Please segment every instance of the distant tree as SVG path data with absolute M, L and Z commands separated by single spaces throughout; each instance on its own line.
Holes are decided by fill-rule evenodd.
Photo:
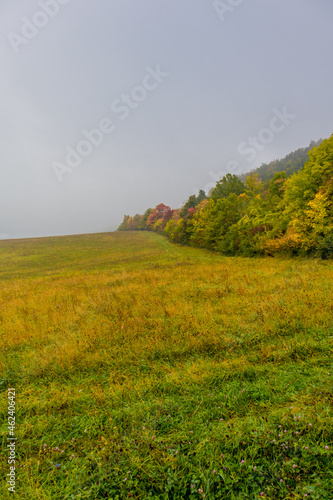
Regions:
M 180 214 L 182 218 L 186 218 L 189 214 L 193 215 L 193 211 L 189 213 L 188 210 L 194 208 L 200 204 L 198 203 L 200 203 L 207 198 L 205 193 L 204 190 L 200 190 L 198 195 L 191 195 L 188 199 L 187 201 L 182 208 Z
M 228 197 L 216 200 L 210 199 L 205 203 L 204 201 L 201 205 L 201 209 L 194 215 L 193 222 L 193 231 L 191 237 L 191 242 L 200 246 L 212 249 L 217 249 L 221 240 L 225 235 L 233 224 L 237 223 L 242 215 L 242 211 L 241 210 L 243 202 L 236 194 L 232 193 Z
M 188 212 L 188 210 L 197 206 L 197 200 L 196 195 L 191 195 L 188 199 L 187 201 L 182 208 L 180 214 L 181 217 L 184 218 L 187 216 Z
M 245 190 L 246 194 L 250 197 L 253 197 L 259 194 L 263 187 L 262 182 L 258 175 L 251 172 L 246 179 L 245 184 L 246 189 Z
M 152 211 L 148 217 L 147 222 L 147 227 L 154 230 L 154 226 L 161 218 L 163 222 L 164 223 L 157 226 L 161 229 L 164 229 L 165 226 L 168 221 L 172 216 L 173 211 L 170 207 L 165 205 L 162 203 L 158 205 L 157 205 L 153 211 Z
M 131 217 L 127 215 L 124 216 L 124 219 L 122 223 L 117 230 L 122 231 L 128 231 L 139 230 L 143 216 L 139 214 L 134 215 L 136 216 Z
M 129 215 L 124 215 L 123 221 L 122 222 L 118 228 L 118 231 L 122 231 L 127 230 L 127 228 L 130 217 Z
M 153 209 L 152 208 L 148 208 L 145 212 L 142 218 L 139 229 L 141 230 L 145 230 L 149 229 L 148 224 L 148 219 L 150 215 L 153 211 Z
M 198 194 L 196 198 L 197 200 L 197 205 L 199 205 L 203 200 L 207 199 L 207 197 L 205 191 L 201 189 Z
M 136 216 L 130 218 L 128 222 L 127 229 L 132 231 L 135 230 L 139 230 L 140 228 L 140 226 L 143 216 L 139 214 L 134 215 Z
M 173 214 L 169 221 L 167 223 L 165 228 L 165 232 L 168 237 L 173 241 L 179 243 L 183 243 L 183 233 L 184 221 L 180 216 L 180 209 L 175 209 L 177 210 L 173 210 Z
M 239 195 L 245 192 L 245 188 L 243 182 L 235 175 L 228 173 L 219 181 L 217 183 L 215 187 L 211 192 L 210 197 L 214 200 L 223 198 L 227 198 L 230 194 L 234 194 Z
M 273 178 L 269 183 L 269 194 L 277 196 L 282 198 L 283 194 L 285 183 L 287 176 L 285 171 L 281 171 L 283 172 L 277 172 L 275 173 Z

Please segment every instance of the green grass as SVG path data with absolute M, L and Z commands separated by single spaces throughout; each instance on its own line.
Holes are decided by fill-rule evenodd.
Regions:
M 0 498 L 66 500 L 110 498 L 157 499 L 333 499 L 333 451 L 332 350 L 333 324 L 333 261 L 231 258 L 201 250 L 173 245 L 157 234 L 141 232 L 4 241 L 0 242 L 0 370 L 2 442 Z M 7 444 L 7 387 L 16 388 L 17 478 L 16 494 L 9 493 L 4 479 L 9 471 Z

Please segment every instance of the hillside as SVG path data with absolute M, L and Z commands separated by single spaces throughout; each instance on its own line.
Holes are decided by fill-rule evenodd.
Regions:
M 267 164 L 263 164 L 259 167 L 253 170 L 252 173 L 257 175 L 263 182 L 273 179 L 274 175 L 283 171 L 285 171 L 287 177 L 291 176 L 292 174 L 301 170 L 308 159 L 308 155 L 309 151 L 318 146 L 322 143 L 322 138 L 317 141 L 311 141 L 310 145 L 304 148 L 300 148 L 290 153 L 283 158 L 274 160 Z M 246 179 L 250 174 L 250 172 L 240 175 L 239 177 L 244 183 Z
M 147 232 L 120 232 L 68 237 L 0 241 L 1 358 L 0 363 L 2 435 L 7 435 L 7 388 L 16 390 L 17 480 L 17 497 L 23 500 L 124 499 L 250 499 L 265 498 L 271 500 L 304 498 L 331 499 L 333 484 L 333 435 L 332 376 L 333 299 L 332 292 L 333 262 L 227 257 L 204 250 L 175 245 L 159 234 Z M 8 450 L 2 446 L 1 477 L 6 478 Z M 0 497 L 4 500 L 12 498 L 3 479 L 0 488 Z

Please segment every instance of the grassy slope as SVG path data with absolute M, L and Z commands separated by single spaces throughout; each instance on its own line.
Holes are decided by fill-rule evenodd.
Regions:
M 3 444 L 6 444 L 7 387 L 16 386 L 18 451 L 17 498 L 30 499 L 170 498 L 251 499 L 266 497 L 270 499 L 305 498 L 332 499 L 333 478 L 332 359 L 333 262 L 292 260 L 229 258 L 197 249 L 175 246 L 157 234 L 135 232 L 10 241 L 0 242 L 0 319 L 1 353 L 0 377 Z M 3 446 L 1 465 L 1 478 L 7 473 L 6 452 Z M 0 499 L 10 498 L 3 480 L 0 487 Z

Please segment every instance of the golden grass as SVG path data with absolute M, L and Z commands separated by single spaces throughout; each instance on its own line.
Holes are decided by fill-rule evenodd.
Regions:
M 325 398 L 318 389 L 318 380 L 326 378 L 331 361 L 333 296 L 332 291 L 333 263 L 329 261 L 225 257 L 207 251 L 173 245 L 155 233 L 116 233 L 0 242 L 0 319 L 1 353 L 0 368 L 4 392 L 8 385 L 16 385 L 18 421 L 17 431 L 22 444 L 20 473 L 27 487 L 19 486 L 21 498 L 103 498 L 102 489 L 93 489 L 87 476 L 85 480 L 74 479 L 79 470 L 90 470 L 89 453 L 95 454 L 107 477 L 110 440 L 119 440 L 127 421 L 130 446 L 144 438 L 133 429 L 152 418 L 155 423 L 163 420 L 173 404 L 181 408 L 183 423 L 169 429 L 164 439 L 181 440 L 188 431 L 186 422 L 202 422 L 208 410 L 201 397 L 209 399 L 212 386 L 237 378 L 239 383 L 264 380 L 260 397 L 253 394 L 246 404 L 237 406 L 239 391 L 227 396 L 234 400 L 223 419 L 239 423 L 238 434 L 244 436 L 244 426 L 264 413 L 268 419 L 287 418 L 287 407 L 293 399 L 295 409 L 306 408 L 310 416 L 319 400 L 318 427 L 332 411 L 321 408 Z M 73 435 L 76 441 L 77 469 L 67 471 L 66 481 L 62 483 L 42 450 L 44 441 L 52 448 L 61 442 L 68 451 Z M 127 461 L 140 477 L 157 477 L 150 457 L 142 452 Z M 175 456 L 156 449 L 156 463 L 166 470 L 171 466 L 183 471 L 184 485 L 188 483 L 188 468 Z M 114 487 L 120 499 L 129 492 L 139 498 L 146 498 L 150 482 L 144 479 L 125 494 L 121 486 Z M 315 377 L 308 388 L 297 370 L 305 370 L 312 366 Z M 2 415 L 6 415 L 6 400 L 1 398 Z M 270 498 L 288 498 L 284 495 L 269 497 L 269 485 L 265 494 Z M 8 497 L 4 486 L 2 499 Z M 120 477 L 124 466 L 118 465 Z M 198 456 L 203 445 L 200 440 Z M 66 486 L 68 477 L 72 486 Z

